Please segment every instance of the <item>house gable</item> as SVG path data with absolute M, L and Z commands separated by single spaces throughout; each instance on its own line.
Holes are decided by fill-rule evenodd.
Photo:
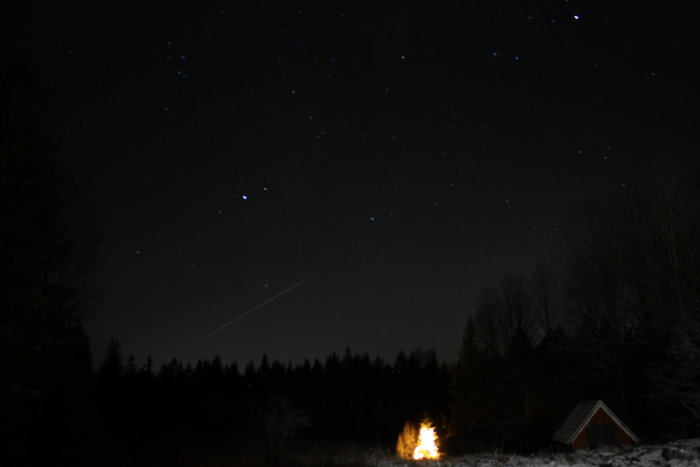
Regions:
M 553 440 L 571 446 L 573 450 L 588 447 L 592 442 L 589 431 L 593 431 L 596 438 L 603 436 L 603 431 L 595 429 L 611 425 L 613 432 L 606 435 L 616 444 L 634 444 L 639 442 L 639 438 L 611 411 L 602 400 L 596 401 L 586 401 L 579 404 L 570 414 L 553 436 Z

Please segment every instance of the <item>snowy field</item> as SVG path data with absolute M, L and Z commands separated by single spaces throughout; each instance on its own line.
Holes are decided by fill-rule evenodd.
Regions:
M 531 456 L 523 456 L 493 453 L 489 454 L 477 454 L 441 461 L 408 461 L 370 456 L 363 459 L 354 458 L 334 459 L 336 465 L 346 465 L 374 467 L 485 467 L 508 466 L 533 467 L 539 466 L 554 467 L 613 467 L 624 466 L 655 467 L 659 466 L 680 467 L 700 466 L 700 438 L 676 441 L 661 445 L 643 445 L 627 449 L 617 448 L 592 451 L 578 451 L 574 453 L 546 454 Z

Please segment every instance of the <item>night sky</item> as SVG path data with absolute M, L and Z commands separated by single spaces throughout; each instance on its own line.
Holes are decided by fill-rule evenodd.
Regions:
M 584 201 L 625 189 L 648 157 L 669 155 L 689 166 L 697 153 L 697 46 L 694 21 L 683 2 L 597 2 L 560 0 L 531 2 L 415 2 L 386 1 L 245 3 L 224 1 L 131 5 L 122 1 L 88 10 L 58 6 L 4 10 L 1 55 L 4 65 L 17 53 L 29 64 L 38 83 L 53 93 L 49 118 L 64 149 L 59 156 L 81 174 L 102 238 L 94 280 L 103 297 L 87 324 L 98 357 L 111 336 L 142 361 L 149 353 L 159 362 L 175 357 L 188 361 L 220 355 L 224 361 L 270 358 L 298 361 L 350 349 L 392 359 L 401 349 L 434 348 L 442 361 L 456 359 L 463 328 L 482 288 L 495 284 L 505 272 L 528 274 L 540 257 L 558 261 L 557 246 L 572 209 Z M 204 335 L 303 280 L 301 284 L 209 338 Z

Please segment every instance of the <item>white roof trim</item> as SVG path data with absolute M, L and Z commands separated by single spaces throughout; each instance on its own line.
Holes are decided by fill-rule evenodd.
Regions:
M 567 444 L 571 444 L 575 440 L 597 411 L 599 409 L 603 409 L 623 430 L 631 438 L 637 443 L 640 442 L 639 438 L 616 416 L 602 400 L 598 400 L 589 413 L 579 426 L 567 441 Z

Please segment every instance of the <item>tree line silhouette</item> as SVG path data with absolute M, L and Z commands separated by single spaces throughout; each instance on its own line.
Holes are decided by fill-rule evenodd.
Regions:
M 324 360 L 305 361 L 295 365 L 263 357 L 258 366 L 251 362 L 239 369 L 237 363 L 223 364 L 219 357 L 190 364 L 173 359 L 156 370 L 149 358 L 143 365 L 136 365 L 133 357 L 123 359 L 118 341 L 112 341 L 104 361 L 97 371 L 97 409 L 110 439 L 120 439 L 126 447 L 160 445 L 164 440 L 197 437 L 205 434 L 224 443 L 232 443 L 236 438 L 250 453 L 276 457 L 286 441 L 294 437 L 322 442 L 346 441 L 388 446 L 393 444 L 407 418 L 420 419 L 424 414 L 439 417 L 447 413 L 447 389 L 451 375 L 447 365 L 438 363 L 434 351 L 415 350 L 409 353 L 400 352 L 393 363 L 364 354 L 353 354 L 348 348 L 342 356 L 333 353 Z
M 463 448 L 503 447 L 529 451 L 549 446 L 550 437 L 572 408 L 582 399 L 602 399 L 645 440 L 663 440 L 700 435 L 700 294 L 700 183 L 692 173 L 685 173 L 668 158 L 654 161 L 620 192 L 587 203 L 573 212 L 559 252 L 556 267 L 541 261 L 530 276 L 506 274 L 496 286 L 485 289 L 467 325 L 451 389 L 455 441 Z

